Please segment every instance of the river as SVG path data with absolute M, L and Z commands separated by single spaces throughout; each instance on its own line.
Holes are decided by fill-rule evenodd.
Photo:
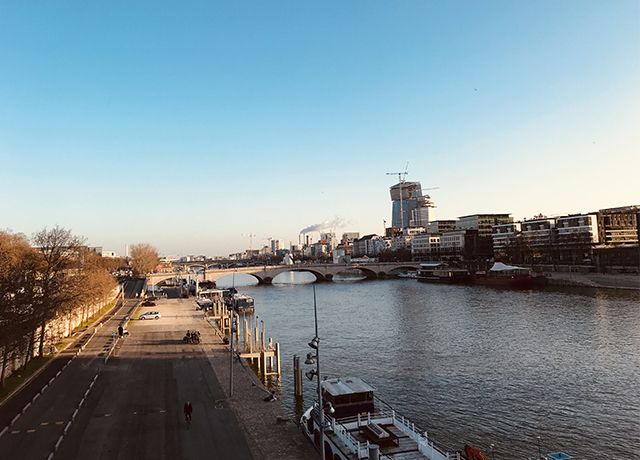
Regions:
M 543 453 L 562 449 L 577 459 L 615 458 L 624 459 L 640 458 L 640 296 L 637 292 L 591 291 L 511 291 L 472 286 L 426 284 L 407 279 L 328 283 L 316 284 L 322 373 L 329 376 L 360 376 L 376 388 L 378 395 L 429 433 L 430 438 L 450 449 L 461 449 L 465 443 L 479 446 L 491 458 L 489 445 L 494 444 L 494 459 L 527 458 L 538 454 L 538 435 Z M 268 336 L 281 343 L 283 364 L 282 395 L 285 404 L 293 414 L 292 355 L 297 354 L 303 357 L 311 350 L 306 344 L 314 335 L 312 284 L 286 284 L 239 288 L 256 299 L 256 315 L 265 322 Z M 305 379 L 305 405 L 314 399 L 314 383 Z M 291 281 L 300 282 L 300 275 L 292 275 Z

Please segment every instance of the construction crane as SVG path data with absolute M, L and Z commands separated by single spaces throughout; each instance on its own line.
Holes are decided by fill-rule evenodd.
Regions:
M 404 227 L 404 217 L 403 202 L 402 189 L 402 185 L 405 181 L 406 177 L 408 173 L 407 171 L 409 163 L 407 161 L 404 172 L 387 172 L 386 175 L 398 175 L 399 184 L 400 198 L 400 228 L 403 229 Z M 393 219 L 392 224 L 393 226 Z

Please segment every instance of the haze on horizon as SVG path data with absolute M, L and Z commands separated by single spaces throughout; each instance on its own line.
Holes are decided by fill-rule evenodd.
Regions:
M 338 218 L 342 223 L 336 232 L 382 233 L 383 220 L 390 221 L 389 187 L 398 181 L 385 172 L 402 171 L 409 161 L 407 180 L 420 181 L 436 203 L 435 220 L 483 212 L 510 212 L 517 220 L 537 214 L 558 215 L 640 203 L 640 2 L 626 1 L 507 2 L 324 2 L 320 4 L 244 2 L 182 4 L 178 2 L 41 3 L 2 2 L 0 12 L 0 227 L 28 234 L 57 224 L 87 238 L 88 242 L 122 254 L 126 243 L 150 242 L 164 254 L 224 255 L 248 248 L 251 233 L 255 249 L 272 237 L 286 245 L 297 240 L 300 229 Z

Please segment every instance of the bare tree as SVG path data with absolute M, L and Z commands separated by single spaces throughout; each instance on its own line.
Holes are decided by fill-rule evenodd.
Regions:
M 25 236 L 4 231 L 0 231 L 0 345 L 2 364 L 0 372 L 0 388 L 4 383 L 8 354 L 17 348 L 24 346 L 24 342 L 34 329 L 34 291 L 35 283 L 39 269 L 39 262 L 33 249 L 29 244 Z
M 159 263 L 159 256 L 157 250 L 151 245 L 144 243 L 132 245 L 131 250 L 133 268 L 135 273 L 141 275 L 145 275 L 153 271 Z
M 41 261 L 40 273 L 38 279 L 39 295 L 35 301 L 37 319 L 40 331 L 38 355 L 43 357 L 46 324 L 66 307 L 77 304 L 82 294 L 82 277 L 77 275 L 81 272 L 84 240 L 72 234 L 70 230 L 56 226 L 50 230 L 44 229 L 34 235 L 33 242 L 39 254 Z

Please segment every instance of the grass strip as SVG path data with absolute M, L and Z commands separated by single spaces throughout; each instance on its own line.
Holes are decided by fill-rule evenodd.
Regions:
M 26 381 L 40 369 L 51 359 L 51 355 L 43 357 L 35 357 L 28 362 L 26 366 L 17 370 L 5 379 L 4 386 L 0 390 L 0 403 L 17 388 Z

